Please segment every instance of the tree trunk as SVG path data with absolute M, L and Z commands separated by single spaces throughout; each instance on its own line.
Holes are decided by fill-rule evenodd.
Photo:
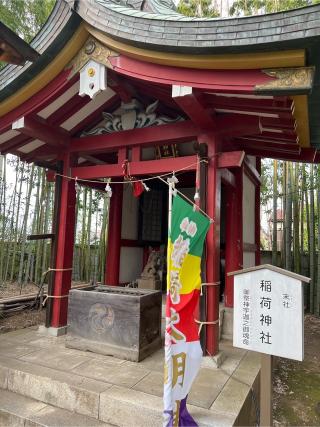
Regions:
M 18 243 L 18 238 L 19 218 L 21 201 L 22 193 L 22 186 L 24 179 L 24 168 L 25 164 L 23 162 L 22 164 L 21 171 L 21 175 L 19 188 L 18 197 L 16 216 L 15 221 L 15 225 L 14 242 L 12 258 L 10 276 L 11 283 L 16 276 L 15 273 L 16 255 Z
M 34 176 L 34 164 L 32 164 L 29 182 L 26 200 L 26 204 L 24 216 L 24 220 L 22 229 L 21 248 L 19 267 L 18 278 L 18 282 L 21 287 L 22 283 L 22 279 L 24 262 L 24 258 L 26 247 L 27 228 L 30 205 L 31 196 L 32 192 Z
M 14 228 L 14 223 L 16 203 L 17 191 L 17 186 L 19 175 L 19 167 L 20 161 L 21 160 L 17 159 L 15 170 L 15 182 L 11 199 L 12 203 L 12 211 L 10 208 L 10 223 L 9 225 L 8 244 L 7 256 L 6 261 L 4 277 L 6 281 L 8 277 L 9 263 L 12 258 L 13 243 L 14 237 L 15 239 Z
M 278 249 L 277 244 L 277 230 L 278 224 L 277 207 L 278 191 L 277 189 L 278 181 L 277 177 L 278 173 L 278 164 L 277 160 L 274 160 L 273 163 L 273 228 L 272 249 L 272 263 L 273 265 L 277 265 L 277 253 Z
M 310 312 L 314 314 L 314 306 L 315 272 L 315 228 L 314 205 L 314 166 L 312 163 L 310 166 L 310 276 L 311 280 L 310 285 Z
M 317 227 L 318 225 L 317 232 L 318 247 L 317 268 L 317 280 L 316 295 L 316 299 L 315 314 L 319 316 L 320 314 L 320 169 L 318 164 L 317 169 L 317 218 L 318 222 Z
M 292 221 L 292 201 L 291 178 L 291 164 L 286 162 L 286 194 L 285 217 L 285 269 L 291 270 L 292 266 L 291 263 L 292 259 L 291 254 Z
M 294 270 L 297 274 L 301 272 L 300 263 L 300 257 L 301 257 L 299 249 L 299 183 L 298 185 L 299 179 L 299 164 L 295 162 L 294 167 L 294 176 L 292 176 L 292 184 L 293 182 L 292 190 L 293 212 L 293 250 L 294 258 L 293 256 L 294 264 Z M 293 173 L 293 168 L 292 171 Z

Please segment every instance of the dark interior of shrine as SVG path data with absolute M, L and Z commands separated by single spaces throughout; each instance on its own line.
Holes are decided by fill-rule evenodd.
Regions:
M 139 199 L 138 234 L 138 244 L 144 248 L 143 268 L 146 264 L 151 251 L 159 251 L 161 258 L 160 269 L 161 287 L 162 291 L 166 291 L 166 253 L 168 234 L 168 184 L 156 178 L 146 181 L 147 186 L 151 191 L 144 191 Z M 226 189 L 224 184 L 222 184 L 221 191 L 220 246 L 221 250 L 220 255 L 220 301 L 223 301 L 224 296 L 225 281 L 224 277 L 225 273 L 225 233 L 226 203 Z M 179 181 L 175 187 L 192 202 L 194 200 L 195 188 L 195 171 L 190 172 L 184 172 L 175 174 Z M 145 176 L 140 178 L 146 178 Z

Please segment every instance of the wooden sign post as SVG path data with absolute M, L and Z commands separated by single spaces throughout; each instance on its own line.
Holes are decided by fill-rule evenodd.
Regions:
M 234 309 L 233 346 L 262 353 L 260 379 L 260 426 L 272 426 L 272 355 L 302 361 L 304 353 L 304 315 L 303 292 L 303 282 L 310 282 L 309 278 L 266 264 L 230 273 L 228 275 L 234 275 Z

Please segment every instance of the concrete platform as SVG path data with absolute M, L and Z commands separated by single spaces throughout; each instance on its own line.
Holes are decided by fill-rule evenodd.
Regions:
M 92 426 L 108 424 L 119 426 L 147 426 L 162 425 L 163 352 L 163 348 L 139 363 L 130 362 L 107 356 L 65 348 L 64 342 L 65 336 L 57 337 L 45 336 L 33 328 L 30 328 L 0 335 L 0 389 L 6 393 L 0 396 L 0 411 L 2 418 L 7 420 L 5 424 L 0 420 L 0 425 L 21 425 L 16 421 L 19 417 L 23 419 L 39 423 L 31 425 L 83 425 Z M 222 341 L 220 346 L 226 358 L 221 368 L 216 368 L 205 359 L 188 398 L 189 410 L 201 426 L 254 425 L 255 415 L 251 390 L 252 385 L 257 391 L 260 356 L 255 353 L 247 353 L 243 350 L 234 348 L 229 341 Z M 31 399 L 32 419 L 23 411 L 17 414 L 17 408 L 8 406 L 10 393 L 15 393 L 21 398 Z M 73 414 L 75 424 L 67 424 Z M 22 408 L 26 405 L 21 401 Z

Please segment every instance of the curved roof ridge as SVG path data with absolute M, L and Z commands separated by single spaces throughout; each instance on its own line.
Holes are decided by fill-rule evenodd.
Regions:
M 235 21 L 233 22 L 249 20 L 247 21 L 257 20 L 260 16 L 264 21 L 266 17 L 270 18 L 272 17 L 281 19 L 281 15 L 296 15 L 295 12 L 299 12 L 299 16 L 306 13 L 310 14 L 312 8 L 318 9 L 320 4 L 314 4 L 283 11 L 273 12 L 261 14 L 241 16 L 215 17 L 193 17 L 184 15 L 173 9 L 174 5 L 170 0 L 146 0 L 154 6 L 155 12 L 143 10 L 142 7 L 138 8 L 134 7 L 135 0 L 118 0 L 93 0 L 92 3 L 96 3 L 107 9 L 131 16 L 139 17 L 147 19 L 151 19 L 194 22 L 194 21 L 207 23 L 216 22 Z M 141 6 L 143 6 L 143 0 L 136 0 L 137 2 L 141 2 Z M 136 11 L 141 13 L 137 14 L 136 15 Z
M 9 64 L 0 70 L 0 101 L 11 93 L 10 87 L 13 83 L 16 91 L 25 84 L 35 74 L 42 70 L 64 46 L 67 43 L 70 36 L 78 27 L 81 21 L 80 17 L 73 11 L 74 1 L 57 0 L 52 11 L 44 25 L 29 44 L 41 55 L 36 61 L 32 63 L 28 61 L 22 66 Z

